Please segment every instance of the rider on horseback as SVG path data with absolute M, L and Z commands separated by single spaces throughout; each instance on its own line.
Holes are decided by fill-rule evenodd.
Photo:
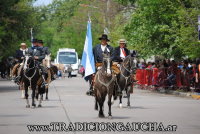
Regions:
M 123 61 L 130 53 L 130 52 L 126 47 L 126 41 L 125 39 L 121 39 L 117 42 L 119 42 L 119 46 L 115 48 L 113 56 L 114 56 L 113 63 L 114 66 L 119 69 L 120 65 Z M 122 91 L 118 88 L 117 92 L 118 92 L 120 95 Z M 118 73 L 117 72 L 117 77 L 119 77 L 120 69 Z
M 50 53 L 50 51 L 48 47 L 44 46 L 43 45 L 44 42 L 42 40 L 38 40 L 38 47 L 40 50 L 41 48 L 43 52 L 44 50 L 45 55 L 49 55 Z
M 112 61 L 113 47 L 109 45 L 108 46 L 108 42 L 111 40 L 109 40 L 107 35 L 106 34 L 102 34 L 102 35 L 103 36 L 98 39 L 101 40 L 101 44 L 96 45 L 93 49 L 94 57 L 95 64 L 96 66 L 96 70 L 99 70 L 101 68 L 103 59 L 103 53 L 110 53 L 111 55 L 111 59 Z M 93 92 L 93 87 L 92 89 L 93 84 L 89 85 L 91 86 L 89 90 L 88 89 L 87 94 L 90 94 L 90 96 Z
M 42 50 L 45 54 L 46 55 L 50 55 L 51 53 L 48 47 L 44 46 L 43 45 L 44 42 L 42 40 L 38 40 L 38 48 Z M 50 71 L 52 75 L 51 74 L 51 79 L 52 81 L 55 80 L 53 73 L 54 75 L 54 73 L 52 69 L 50 69 Z
M 45 51 L 43 47 L 42 48 L 41 43 L 43 46 L 43 41 L 41 40 L 33 39 L 33 41 L 32 41 L 34 45 L 33 47 L 28 48 L 28 54 L 29 54 L 34 57 L 34 58 L 36 61 L 36 63 L 38 67 L 40 70 L 42 76 L 42 80 L 43 80 L 42 86 L 44 86 L 48 83 L 45 82 L 45 76 L 47 73 L 46 69 L 45 68 L 42 64 L 42 61 L 45 57 L 46 52 Z
M 28 49 L 27 50 L 27 46 L 26 43 L 21 43 L 20 49 L 16 51 L 16 54 L 15 58 L 16 58 L 18 62 L 13 68 L 12 72 L 12 76 L 15 77 L 14 80 L 16 83 L 19 82 L 20 78 L 20 70 L 19 72 L 20 68 L 21 70 L 20 65 L 22 65 L 23 60 L 26 53 Z
M 119 63 L 123 62 L 123 61 L 130 53 L 130 52 L 126 47 L 126 40 L 124 39 L 120 39 L 119 42 L 119 46 L 115 48 L 114 53 L 114 60 L 113 58 L 114 61 Z

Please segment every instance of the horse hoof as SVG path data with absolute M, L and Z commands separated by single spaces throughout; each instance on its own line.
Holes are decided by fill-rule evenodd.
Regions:
M 46 98 L 46 101 L 48 101 L 48 98 Z
M 132 107 L 130 105 L 126 105 L 128 106 L 126 107 L 130 109 Z
M 111 114 L 109 117 L 108 115 L 108 119 L 112 119 L 112 118 Z
M 26 105 L 26 108 L 30 108 L 30 105 Z
M 36 104 L 32 104 L 32 108 L 35 108 L 36 106 Z
M 104 114 L 99 114 L 99 118 L 104 118 L 105 117 Z
M 122 108 L 123 107 L 121 102 L 119 105 L 119 108 Z
M 38 107 L 42 107 L 41 103 L 40 105 L 39 103 Z

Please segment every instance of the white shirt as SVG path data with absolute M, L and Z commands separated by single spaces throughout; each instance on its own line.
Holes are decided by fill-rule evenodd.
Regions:
M 121 50 L 125 48 L 120 48 L 120 56 L 121 58 L 125 58 L 125 56 L 123 52 L 121 52 L 123 51 Z M 126 50 L 124 50 L 124 51 L 125 51 Z
M 103 46 L 105 45 L 101 45 L 101 50 L 104 52 L 107 46 L 108 45 Z M 107 52 L 111 52 L 110 51 L 107 47 Z
M 25 55 L 27 50 L 29 49 L 22 49 L 20 48 L 21 51 L 23 51 L 23 55 Z

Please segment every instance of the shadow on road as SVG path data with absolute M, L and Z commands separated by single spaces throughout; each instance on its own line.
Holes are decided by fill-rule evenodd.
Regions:
M 112 119 L 123 119 L 121 120 L 126 119 L 130 119 L 130 117 L 118 116 L 113 116 Z
M 56 108 L 60 106 L 58 106 L 43 106 L 40 108 Z
M 0 93 L 3 92 L 14 92 L 18 91 L 18 87 L 12 87 L 8 85 L 9 86 L 1 86 L 0 84 Z
M 25 117 L 29 115 L 19 114 L 14 114 L 16 115 L 9 114 L 11 115 L 5 114 L 7 115 L 0 115 L 0 118 L 4 118 L 3 117 L 7 118 L 12 117 L 10 118 L 17 117 Z

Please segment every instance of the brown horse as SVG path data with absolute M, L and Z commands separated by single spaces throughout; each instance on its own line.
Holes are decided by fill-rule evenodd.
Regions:
M 127 106 L 130 107 L 130 93 L 131 93 L 133 89 L 132 85 L 133 81 L 133 78 L 132 78 L 136 68 L 135 57 L 134 57 L 130 55 L 128 56 L 127 56 L 121 64 L 120 69 L 120 73 L 117 78 L 116 84 L 120 91 L 125 92 L 126 92 L 127 96 Z M 121 109 L 122 107 L 122 95 L 119 95 L 119 101 L 120 99 L 119 106 Z
M 99 117 L 101 118 L 105 117 L 104 115 L 103 108 L 104 102 L 107 95 L 108 93 L 108 99 L 109 113 L 108 111 L 109 118 L 112 118 L 111 109 L 111 104 L 112 106 L 111 100 L 114 90 L 114 86 L 116 77 L 115 76 L 112 72 L 111 67 L 111 61 L 110 54 L 103 54 L 103 64 L 101 69 L 97 71 L 95 78 L 94 87 L 95 105 L 95 110 L 98 110 L 98 104 L 100 109 L 99 112 Z

